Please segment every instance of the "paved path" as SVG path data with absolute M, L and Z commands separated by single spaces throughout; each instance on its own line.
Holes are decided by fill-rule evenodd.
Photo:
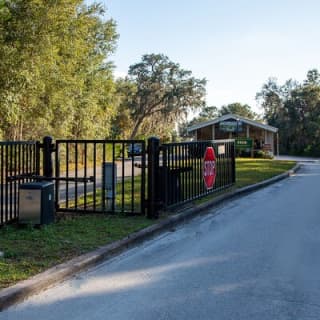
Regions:
M 229 203 L 192 222 L 132 250 L 86 273 L 80 275 L 0 314 L 0 320 L 29 319 L 128 319 L 132 320 L 167 319 L 230 319 L 285 320 L 320 319 L 320 164 L 305 164 L 298 174 L 260 191 Z
M 320 158 L 311 157 L 293 156 L 285 155 L 281 155 L 279 156 L 275 156 L 275 160 L 284 160 L 300 162 L 320 162 Z

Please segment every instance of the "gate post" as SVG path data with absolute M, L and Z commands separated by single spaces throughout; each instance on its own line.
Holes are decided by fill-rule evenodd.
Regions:
M 159 202 L 159 160 L 160 146 L 160 142 L 159 138 L 155 137 L 150 137 L 148 140 L 147 152 L 148 154 L 148 191 L 147 189 L 148 197 L 147 214 L 148 218 L 158 218 L 159 214 L 158 210 Z
M 231 141 L 231 159 L 232 169 L 231 167 L 232 173 L 232 183 L 235 183 L 236 181 L 236 169 L 235 158 L 236 154 L 235 145 L 235 139 L 232 143 Z
M 52 153 L 54 150 L 52 140 L 53 140 L 52 137 L 48 136 L 47 136 L 43 138 L 43 142 L 42 147 L 43 145 L 43 174 L 45 177 L 52 178 L 53 176 L 53 168 Z

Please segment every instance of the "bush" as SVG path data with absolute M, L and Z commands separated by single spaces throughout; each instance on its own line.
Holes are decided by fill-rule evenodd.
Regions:
M 254 158 L 269 159 L 273 159 L 273 157 L 274 157 L 272 153 L 268 151 L 256 150 L 254 152 Z

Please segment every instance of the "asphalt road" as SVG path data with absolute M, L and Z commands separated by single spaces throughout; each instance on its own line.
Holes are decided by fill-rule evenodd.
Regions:
M 132 320 L 167 319 L 259 319 L 282 319 L 320 319 L 320 164 L 305 164 L 299 172 L 290 178 L 247 196 L 233 201 L 187 224 L 160 236 L 64 283 L 50 289 L 0 314 L 0 319 L 12 320 L 17 319 L 128 319 Z

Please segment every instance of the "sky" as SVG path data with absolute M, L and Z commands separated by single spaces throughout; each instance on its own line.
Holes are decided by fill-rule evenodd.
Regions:
M 166 55 L 174 62 L 179 63 L 183 69 L 191 70 L 195 77 L 207 79 L 207 105 L 220 107 L 233 102 L 248 104 L 257 112 L 262 112 L 255 99 L 256 94 L 270 77 L 277 78 L 280 85 L 290 78 L 302 82 L 306 77 L 307 71 L 314 68 L 320 69 L 320 0 L 270 0 L 266 1 L 256 0 L 123 0 L 100 0 L 107 10 L 106 17 L 116 20 L 119 37 L 116 51 L 111 57 L 116 67 L 115 74 L 123 76 L 127 73 L 129 66 L 139 62 L 143 54 L 162 53 Z

